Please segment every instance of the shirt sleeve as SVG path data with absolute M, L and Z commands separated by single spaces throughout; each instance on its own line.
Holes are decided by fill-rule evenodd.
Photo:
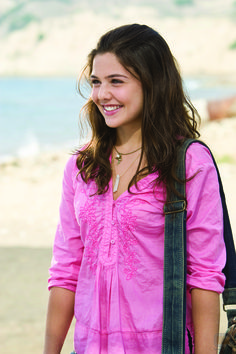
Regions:
M 200 144 L 194 143 L 188 148 L 186 156 L 186 178 L 191 180 L 186 183 L 187 209 L 187 288 L 190 292 L 192 288 L 197 288 L 214 291 L 221 293 L 224 289 L 225 277 L 222 271 L 226 261 L 226 254 L 223 233 L 223 214 L 217 173 L 209 151 L 207 148 Z
M 59 215 L 59 222 L 57 227 L 53 249 L 53 255 L 51 265 L 49 272 L 48 288 L 55 287 L 53 286 L 65 288 L 72 291 L 76 290 L 78 275 L 80 269 L 84 247 L 80 235 L 80 228 L 75 216 L 74 203 L 74 189 L 73 178 L 76 166 L 75 161 L 75 156 L 72 156 L 68 161 L 65 168 L 62 187 L 62 194 Z

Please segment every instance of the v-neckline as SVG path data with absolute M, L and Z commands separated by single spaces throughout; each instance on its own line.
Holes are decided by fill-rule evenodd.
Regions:
M 127 188 L 123 193 L 122 193 L 115 199 L 114 200 L 113 185 L 113 180 L 111 177 L 109 184 L 109 189 L 112 197 L 113 203 L 114 203 L 123 197 L 127 194 L 129 193 Z M 140 179 L 137 183 L 138 185 L 141 184 L 142 186 L 143 181 L 144 183 L 146 179 L 151 178 L 149 177 L 153 174 L 149 174 Z M 137 190 L 135 186 L 135 184 L 131 186 L 131 192 L 134 187 Z

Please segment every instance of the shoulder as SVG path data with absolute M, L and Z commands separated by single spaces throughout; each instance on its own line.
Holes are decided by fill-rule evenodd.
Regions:
M 67 161 L 64 168 L 64 182 L 66 182 L 69 184 L 75 185 L 74 184 L 74 183 L 78 174 L 79 170 L 76 163 L 78 155 L 79 154 L 74 154 L 70 156 Z
M 64 172 L 71 175 L 75 174 L 77 175 L 79 171 L 78 167 L 77 166 L 77 159 L 81 151 L 85 150 L 89 144 L 87 143 L 80 148 L 74 153 L 69 157 L 66 163 L 64 171 L 66 171 Z
M 66 173 L 67 173 L 71 174 L 77 167 L 77 171 L 78 169 L 76 163 L 76 162 L 78 155 L 79 154 L 74 154 L 70 156 L 67 161 L 64 169 Z
M 186 152 L 186 171 L 187 177 L 192 174 L 197 173 L 195 172 L 200 171 L 210 169 L 215 169 L 214 163 L 210 152 L 208 148 L 200 143 L 196 141 L 189 146 Z

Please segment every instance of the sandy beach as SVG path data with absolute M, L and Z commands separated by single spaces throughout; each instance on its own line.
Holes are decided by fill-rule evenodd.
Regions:
M 51 252 L 58 215 L 63 171 L 70 152 L 63 150 L 46 153 L 23 159 L 18 159 L 0 165 L 0 263 L 2 284 L 0 295 L 1 310 L 0 315 L 0 351 L 5 354 L 30 353 L 38 354 L 42 353 L 48 291 L 47 286 L 48 268 L 50 264 Z M 2 37 L 1 50 L 0 76 L 53 76 L 60 75 L 77 77 L 80 67 L 84 64 L 86 55 L 97 39 L 103 31 L 122 23 L 141 22 L 146 23 L 160 30 L 170 45 L 181 66 L 181 72 L 187 76 L 217 76 L 222 84 L 226 82 L 236 83 L 236 51 L 228 49 L 236 39 L 236 31 L 235 24 L 227 19 L 202 17 L 177 19 L 173 18 L 165 19 L 154 17 L 150 9 L 144 8 L 135 13 L 132 8 L 128 6 L 121 19 L 109 19 L 101 14 L 97 16 L 88 12 L 68 18 L 59 18 L 52 21 L 46 20 L 39 24 L 33 24 L 21 31 L 17 31 L 6 37 Z M 210 147 L 218 162 L 224 186 L 232 227 L 236 236 L 236 227 L 235 209 L 236 201 L 236 117 L 212 122 L 204 122 L 201 127 L 201 137 Z M 72 331 L 70 331 L 61 354 L 69 354 L 73 347 Z M 222 312 L 220 333 L 226 330 L 226 315 Z M 36 40 L 40 34 L 47 34 L 43 40 Z M 90 30 L 96 22 L 96 31 Z

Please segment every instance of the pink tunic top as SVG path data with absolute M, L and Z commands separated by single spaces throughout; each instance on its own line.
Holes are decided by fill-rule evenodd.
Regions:
M 97 190 L 94 182 L 84 183 L 79 175 L 77 178 L 76 156 L 72 156 L 67 163 L 64 175 L 59 224 L 57 229 L 50 272 L 49 287 L 62 287 L 75 292 L 75 312 L 76 322 L 74 342 L 76 353 L 81 354 L 153 354 L 161 353 L 162 337 L 164 228 L 163 202 L 165 193 L 161 185 L 153 192 L 152 182 L 156 175 L 149 175 L 138 182 L 138 189 L 133 185 L 131 189 L 135 194 L 125 192 L 114 202 L 111 181 L 108 192 L 99 196 L 92 196 Z M 200 144 L 192 144 L 187 151 L 186 160 L 187 179 L 199 171 L 197 175 L 187 183 L 186 189 L 188 205 L 187 210 L 187 328 L 194 341 L 194 336 L 191 315 L 191 288 L 198 288 L 215 291 L 219 293 L 223 291 L 225 278 L 222 272 L 225 262 L 225 251 L 222 228 L 222 210 L 217 175 L 208 150 Z M 186 330 L 186 353 L 189 353 L 188 344 L 189 339 Z

